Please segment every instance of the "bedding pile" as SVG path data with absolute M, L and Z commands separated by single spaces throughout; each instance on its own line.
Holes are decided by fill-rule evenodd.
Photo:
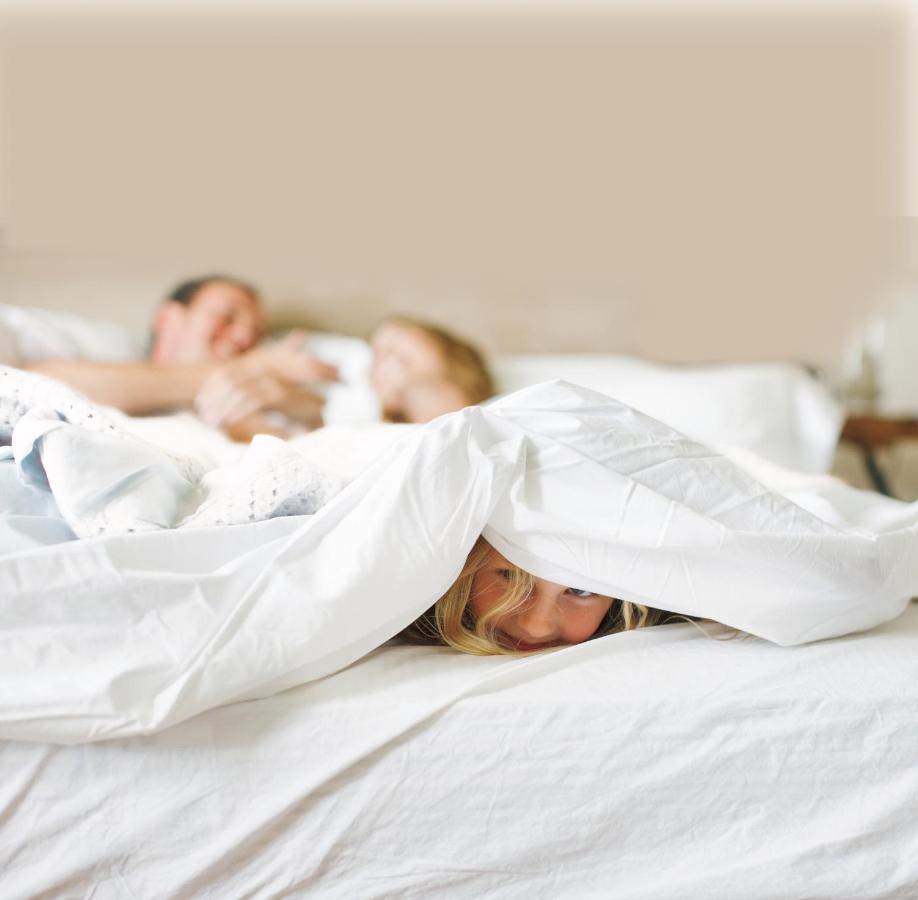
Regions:
M 57 381 L 2 366 L 0 370 L 0 441 L 9 440 L 0 458 L 13 461 L 17 478 L 5 475 L 10 495 L 24 487 L 48 491 L 52 496 L 60 515 L 78 538 L 163 529 L 231 525 L 275 517 L 314 513 L 343 486 L 339 478 L 311 464 L 280 440 L 263 434 L 256 437 L 242 458 L 230 465 L 212 467 L 207 459 L 172 451 L 138 438 L 115 418 Z
M 0 547 L 0 737 L 72 743 L 157 731 L 215 706 L 274 693 L 342 669 L 394 635 L 426 609 L 455 579 L 473 542 L 482 532 L 509 560 L 543 578 L 725 623 L 781 644 L 796 644 L 869 628 L 897 616 L 918 591 L 918 508 L 844 487 L 833 479 L 800 477 L 778 487 L 775 471 L 758 479 L 725 456 L 606 396 L 562 382 L 539 385 L 404 432 L 347 485 L 293 446 L 273 448 L 228 472 L 139 440 L 72 392 L 53 396 L 37 377 L 2 369 L 0 442 L 10 443 L 0 466 L 3 484 L 20 484 L 3 518 L 33 518 L 33 544 Z M 220 498 L 211 511 L 195 520 L 209 499 Z M 278 509 L 273 489 L 293 504 Z

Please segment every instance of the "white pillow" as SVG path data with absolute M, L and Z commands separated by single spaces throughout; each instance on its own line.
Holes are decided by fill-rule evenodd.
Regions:
M 382 416 L 380 405 L 370 381 L 372 354 L 369 344 L 361 338 L 316 332 L 308 332 L 302 349 L 338 368 L 340 382 L 318 388 L 324 395 L 323 419 L 326 425 L 358 425 L 379 422 Z
M 0 322 L 0 365 L 17 365 L 20 361 L 20 357 L 18 345 L 15 334 Z
M 126 361 L 144 357 L 143 342 L 122 326 L 68 313 L 40 308 L 22 307 L 0 304 L 0 364 L 19 365 L 26 361 L 50 358 L 74 358 L 101 361 Z
M 799 366 L 783 363 L 676 366 L 665 366 L 626 356 L 610 354 L 536 354 L 495 357 L 492 366 L 500 391 L 508 392 L 555 378 L 579 384 L 619 400 L 705 444 L 738 446 L 780 465 L 803 472 L 822 473 L 830 470 L 842 421 L 841 408 L 824 387 Z

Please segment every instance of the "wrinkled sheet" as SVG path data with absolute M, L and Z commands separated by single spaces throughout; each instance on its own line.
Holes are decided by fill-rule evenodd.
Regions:
M 725 623 L 781 644 L 802 643 L 873 627 L 898 615 L 918 589 L 918 507 L 847 489 L 831 479 L 792 484 L 786 494 L 775 493 L 728 458 L 603 395 L 560 382 L 525 389 L 482 408 L 469 408 L 408 432 L 313 515 L 275 518 L 238 525 L 111 535 L 12 552 L 0 557 L 0 737 L 67 742 L 91 741 L 159 730 L 215 706 L 269 694 L 328 675 L 364 656 L 414 619 L 453 582 L 471 545 L 482 531 L 510 560 L 541 577 Z M 40 461 L 48 446 L 45 437 L 32 448 Z M 83 427 L 70 421 L 70 439 Z
M 335 676 L 264 699 L 213 710 L 160 734 L 73 747 L 0 742 L 0 869 L 5 900 L 54 896 L 120 900 L 125 897 L 202 898 L 314 896 L 325 898 L 602 898 L 669 900 L 675 898 L 851 900 L 918 897 L 918 652 L 918 604 L 873 632 L 787 649 L 757 639 L 711 640 L 689 624 L 670 625 L 608 637 L 528 659 L 474 658 L 439 648 L 385 647 Z

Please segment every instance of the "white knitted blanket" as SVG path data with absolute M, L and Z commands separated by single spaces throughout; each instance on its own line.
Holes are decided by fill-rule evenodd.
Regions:
M 49 378 L 7 367 L 0 367 L 0 465 L 14 465 L 24 484 L 51 492 L 62 517 L 78 537 L 179 528 L 197 528 L 253 522 L 280 516 L 313 514 L 342 488 L 342 479 L 321 469 L 279 439 L 258 435 L 239 462 L 217 467 L 197 456 L 156 446 L 127 431 L 113 415 L 75 391 Z

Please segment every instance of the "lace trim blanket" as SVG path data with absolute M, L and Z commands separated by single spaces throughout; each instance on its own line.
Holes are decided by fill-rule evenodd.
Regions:
M 51 492 L 61 515 L 78 537 L 179 528 L 197 528 L 260 521 L 280 516 L 313 514 L 342 488 L 342 479 L 317 467 L 275 437 L 257 436 L 239 463 L 214 468 L 201 458 L 156 446 L 125 430 L 110 414 L 75 391 L 50 378 L 0 366 L 0 464 L 14 464 L 23 483 Z

